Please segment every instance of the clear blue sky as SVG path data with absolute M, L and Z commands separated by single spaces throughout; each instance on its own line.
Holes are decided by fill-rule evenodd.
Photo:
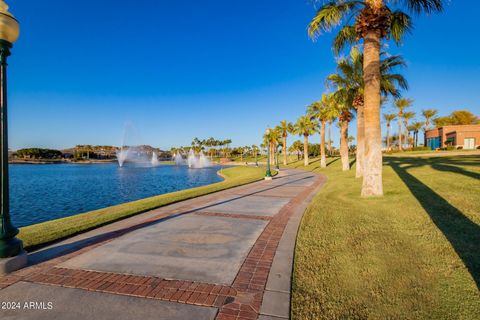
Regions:
M 63 148 L 79 144 L 121 144 L 125 123 L 133 123 L 140 133 L 142 143 L 165 148 L 177 145 L 189 145 L 193 137 L 206 138 L 233 139 L 235 146 L 259 143 L 265 127 L 275 125 L 282 119 L 293 121 L 305 111 L 305 106 L 319 98 L 324 91 L 324 78 L 336 68 L 330 47 L 332 36 L 327 34 L 314 43 L 307 38 L 306 28 L 315 11 L 309 0 L 247 0 L 239 1 L 209 0 L 205 1 L 143 0 L 132 1 L 96 0 L 71 1 L 59 0 L 8 1 L 12 13 L 20 20 L 22 31 L 9 62 L 10 126 L 10 147 L 14 149 L 30 146 Z M 404 72 L 412 89 L 404 95 L 415 100 L 415 109 L 437 107 L 443 115 L 461 107 L 480 113 L 480 65 L 477 23 L 480 4 L 475 1 L 451 1 L 442 15 L 415 18 L 416 29 L 401 47 L 390 46 L 390 53 L 403 53 L 410 67 Z M 355 127 L 352 123 L 350 133 L 355 134 Z M 335 144 L 339 143 L 335 128 Z M 311 140 L 317 143 L 318 136 Z

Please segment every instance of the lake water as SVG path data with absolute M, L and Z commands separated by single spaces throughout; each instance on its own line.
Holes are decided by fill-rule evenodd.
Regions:
M 10 211 L 14 225 L 20 227 L 110 206 L 153 196 L 214 183 L 223 180 L 215 173 L 221 168 L 213 167 L 198 169 L 190 169 L 184 166 L 161 165 L 156 167 L 126 166 L 120 168 L 115 162 L 106 164 L 63 164 L 41 165 L 10 165 Z

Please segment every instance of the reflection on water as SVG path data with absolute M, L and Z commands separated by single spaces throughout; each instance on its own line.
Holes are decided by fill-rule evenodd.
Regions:
M 37 165 L 10 165 L 11 216 L 15 225 L 19 227 L 67 216 L 152 196 L 200 186 L 220 181 L 222 180 L 216 173 L 220 168 L 214 167 L 199 169 L 190 169 L 186 167 L 170 166 L 145 167 L 127 165 L 121 168 L 116 164 L 69 164 Z

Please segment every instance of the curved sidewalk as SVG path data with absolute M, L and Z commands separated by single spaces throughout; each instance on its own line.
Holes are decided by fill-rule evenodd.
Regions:
M 31 266 L 0 279 L 0 301 L 17 301 L 21 307 L 13 310 L 0 310 L 0 319 L 116 319 L 207 319 L 211 320 L 282 319 L 289 318 L 291 276 L 296 235 L 303 212 L 315 193 L 323 185 L 324 177 L 298 170 L 284 170 L 272 181 L 263 181 L 166 206 L 74 237 L 28 255 Z

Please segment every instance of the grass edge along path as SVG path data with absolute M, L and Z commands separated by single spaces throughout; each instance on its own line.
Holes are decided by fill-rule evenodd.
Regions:
M 217 173 L 226 180 L 219 182 L 203 186 L 160 195 L 99 209 L 63 218 L 56 219 L 33 225 L 20 228 L 19 238 L 23 241 L 25 249 L 29 251 L 43 246 L 105 225 L 114 222 L 167 205 L 209 194 L 261 180 L 264 179 L 265 169 L 252 167 L 239 166 L 221 170 Z
M 292 285 L 292 320 L 323 319 L 480 319 L 480 293 L 478 285 L 480 281 L 480 205 L 478 201 L 480 189 L 480 156 L 471 156 L 440 158 L 384 158 L 384 180 L 385 194 L 383 198 L 364 199 L 360 197 L 361 179 L 355 179 L 355 167 L 346 173 L 341 171 L 340 160 L 330 157 L 327 169 L 321 169 L 318 159 L 313 159 L 312 164 L 304 169 L 302 161 L 292 163 L 289 167 L 307 170 L 326 175 L 329 179 L 312 201 L 304 214 L 297 238 Z

